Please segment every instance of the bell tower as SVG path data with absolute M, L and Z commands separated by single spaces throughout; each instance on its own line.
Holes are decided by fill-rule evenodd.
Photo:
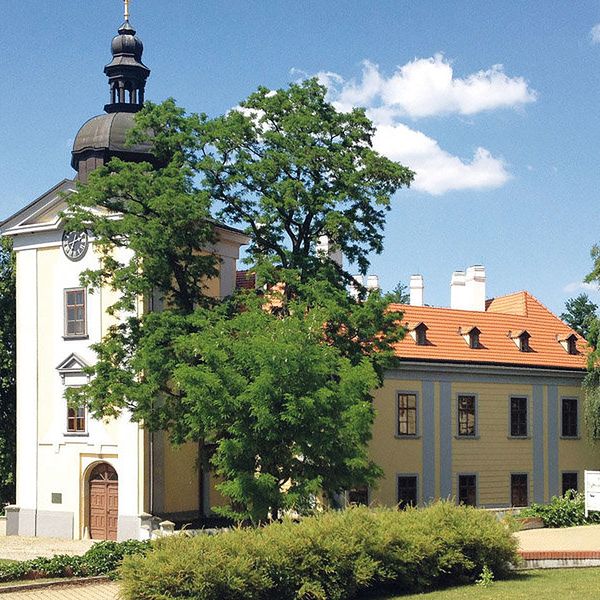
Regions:
M 144 101 L 145 87 L 150 71 L 142 62 L 143 43 L 136 35 L 136 31 L 129 22 L 129 0 L 125 0 L 125 19 L 118 31 L 118 35 L 113 38 L 111 48 L 113 59 L 104 69 L 104 73 L 109 77 L 110 101 L 104 108 L 107 113 L 120 112 L 137 112 L 142 108 Z
M 112 61 L 103 68 L 109 82 L 110 100 L 104 107 L 104 113 L 89 120 L 80 128 L 73 145 L 71 165 L 77 172 L 77 179 L 83 183 L 88 181 L 89 174 L 97 168 L 106 164 L 114 157 L 136 162 L 145 161 L 157 164 L 149 142 L 130 144 L 127 139 L 128 133 L 135 125 L 135 114 L 143 108 L 146 82 L 151 70 L 142 63 L 143 45 L 129 21 L 129 0 L 125 0 L 125 19 L 111 43 Z

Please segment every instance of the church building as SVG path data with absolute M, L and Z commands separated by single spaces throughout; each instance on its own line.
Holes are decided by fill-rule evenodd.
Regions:
M 64 398 L 65 387 L 83 385 L 88 379 L 83 369 L 95 360 L 91 345 L 100 341 L 114 320 L 105 310 L 117 299 L 108 288 L 91 293 L 80 285 L 80 272 L 99 267 L 92 240 L 86 232 L 65 233 L 59 214 L 65 209 L 64 194 L 76 193 L 77 182 L 86 183 L 90 172 L 115 157 L 132 161 L 154 161 L 148 145 L 127 146 L 125 137 L 144 101 L 145 86 L 150 71 L 142 62 L 143 45 L 127 18 L 112 41 L 112 60 L 104 69 L 109 85 L 109 101 L 101 115 L 93 117 L 82 126 L 74 141 L 71 164 L 77 176 L 63 180 L 0 225 L 0 234 L 12 237 L 17 264 L 17 505 L 7 508 L 7 534 L 12 535 L 105 539 L 148 538 L 152 514 L 179 520 L 208 514 L 217 501 L 209 475 L 197 468 L 202 452 L 196 443 L 173 449 L 164 433 L 150 433 L 126 415 L 106 423 L 91 418 L 85 409 L 69 409 Z M 218 242 L 210 250 L 220 258 L 220 274 L 209 282 L 209 293 L 219 298 L 231 294 L 236 284 L 236 265 L 240 247 L 249 240 L 240 230 L 216 224 Z

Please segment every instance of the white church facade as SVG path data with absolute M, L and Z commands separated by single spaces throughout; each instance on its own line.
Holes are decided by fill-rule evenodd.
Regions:
M 88 382 L 83 369 L 96 360 L 91 345 L 100 341 L 114 320 L 105 310 L 117 299 L 110 289 L 90 291 L 80 285 L 80 272 L 99 267 L 93 241 L 85 232 L 65 234 L 60 214 L 65 208 L 64 194 L 76 193 L 77 180 L 85 182 L 90 171 L 116 156 L 129 160 L 153 160 L 146 146 L 127 146 L 125 136 L 142 104 L 148 69 L 142 64 L 142 45 L 127 19 L 112 42 L 113 61 L 104 69 L 109 79 L 111 99 L 103 114 L 85 123 L 75 139 L 72 164 L 77 172 L 76 179 L 66 179 L 1 224 L 0 234 L 11 237 L 17 261 L 17 441 L 16 504 L 7 508 L 7 534 L 69 538 L 123 539 L 148 537 L 152 514 L 182 519 L 208 515 L 217 500 L 207 469 L 197 468 L 208 460 L 197 443 L 174 449 L 164 433 L 150 433 L 141 425 L 131 422 L 127 413 L 108 421 L 95 420 L 83 409 L 69 408 L 64 397 L 65 388 Z M 209 293 L 219 298 L 231 294 L 236 284 L 236 265 L 240 247 L 248 241 L 243 233 L 229 227 L 216 225 L 217 243 L 206 250 L 219 256 L 220 275 L 208 282 Z M 146 310 L 141 300 L 137 311 Z

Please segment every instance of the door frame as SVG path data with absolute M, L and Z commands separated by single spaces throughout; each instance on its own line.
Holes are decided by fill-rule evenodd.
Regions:
M 119 473 L 114 461 L 107 459 L 96 457 L 96 459 L 86 466 L 83 472 L 81 479 L 82 490 L 81 497 L 81 513 L 80 538 L 84 538 L 91 539 L 90 520 L 90 505 L 91 499 L 90 488 L 90 478 L 92 473 L 96 467 L 102 464 L 106 464 L 113 468 L 117 474 L 117 484 L 119 480 Z M 117 530 L 117 538 L 118 536 L 118 528 Z

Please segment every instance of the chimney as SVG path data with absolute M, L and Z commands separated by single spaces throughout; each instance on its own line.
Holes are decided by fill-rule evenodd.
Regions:
M 350 287 L 350 294 L 354 299 L 358 299 L 359 295 L 359 288 L 363 286 L 364 284 L 364 280 L 362 274 L 358 274 L 353 276 L 353 278 L 356 283 L 356 285 L 351 284 Z
M 466 272 L 466 283 L 467 295 L 469 299 L 470 310 L 479 311 L 485 311 L 486 289 L 486 275 L 484 266 L 480 265 L 475 265 L 468 268 Z
M 367 282 L 366 286 L 368 290 L 375 290 L 379 289 L 379 279 L 377 275 L 368 275 L 367 278 Z
M 450 288 L 451 296 L 450 308 L 468 310 L 466 306 L 466 290 L 465 286 L 466 280 L 466 275 L 464 271 L 455 271 L 452 275 Z
M 316 251 L 318 255 L 322 255 L 327 256 L 341 267 L 343 266 L 343 256 L 341 250 L 332 243 L 327 235 L 320 236 L 316 247 Z
M 472 311 L 485 311 L 486 289 L 486 277 L 485 268 L 480 265 L 476 265 L 469 267 L 466 271 L 456 271 L 452 274 L 451 285 L 451 308 Z
M 424 281 L 422 275 L 412 275 L 410 279 L 409 290 L 410 288 L 410 299 L 409 304 L 415 306 L 423 306 L 424 296 Z

